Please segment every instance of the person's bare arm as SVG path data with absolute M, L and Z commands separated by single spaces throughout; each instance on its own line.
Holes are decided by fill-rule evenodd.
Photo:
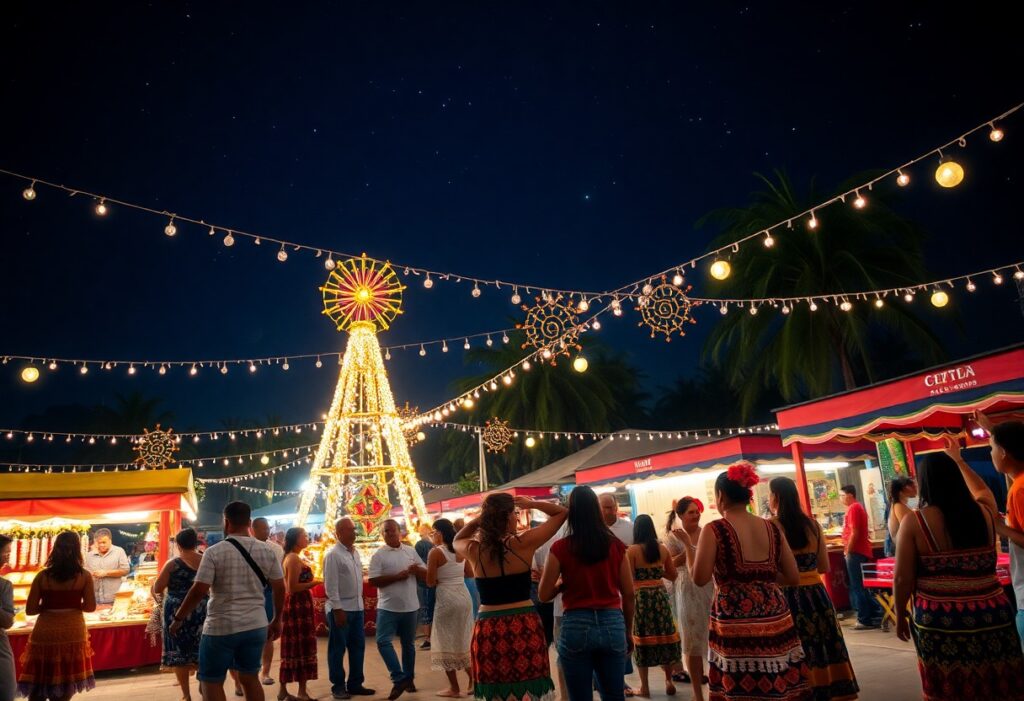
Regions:
M 634 642 L 632 633 L 635 610 L 635 597 L 632 568 L 627 557 L 623 557 L 620 569 L 620 578 L 619 583 L 621 595 L 627 647 L 627 653 L 632 654 L 634 647 Z
M 548 520 L 536 527 L 528 530 L 519 536 L 520 542 L 526 549 L 535 550 L 552 538 L 564 522 L 568 512 L 565 507 L 551 502 L 537 501 L 524 497 L 516 497 L 516 506 L 521 509 L 536 509 L 548 515 Z
M 663 558 L 664 579 L 674 582 L 678 576 L 678 572 L 674 563 L 674 559 L 669 552 L 667 547 L 663 545 L 659 545 L 662 552 Z
M 698 586 L 702 586 L 711 581 L 714 569 L 717 547 L 717 539 L 712 528 L 704 527 L 701 532 L 696 548 L 696 552 L 688 563 L 692 580 Z
M 156 579 L 153 583 L 151 589 L 152 594 L 155 595 L 161 594 L 167 587 L 169 581 L 169 577 L 172 571 L 177 565 L 174 560 L 171 560 L 166 563 Z
M 560 586 L 558 582 L 560 575 L 560 563 L 553 553 L 549 553 L 544 565 L 540 581 L 538 587 L 538 596 L 542 602 L 551 602 L 560 591 Z
M 906 641 L 910 639 L 910 630 L 907 607 L 910 598 L 916 586 L 916 564 L 918 552 L 916 534 L 920 531 L 916 519 L 909 519 L 901 525 L 897 538 L 896 557 L 893 585 L 894 605 L 897 621 L 896 632 L 899 639 Z
M 460 531 L 456 535 L 453 543 L 457 554 L 468 560 L 470 559 L 470 554 L 471 545 L 477 542 L 475 536 L 479 527 L 479 516 L 468 521 Z
M 945 446 L 945 452 L 956 462 L 965 481 L 974 499 L 979 503 L 998 513 L 998 506 L 994 495 L 991 490 L 981 477 L 963 460 L 959 438 L 946 434 L 943 439 Z
M 176 634 L 180 628 L 182 623 L 198 605 L 200 601 L 208 595 L 210 589 L 210 585 L 199 581 L 194 581 L 181 605 L 173 615 L 174 620 L 169 629 L 172 634 Z
M 94 581 L 91 575 L 87 572 L 83 572 L 84 581 L 83 598 L 83 612 L 94 612 L 98 606 L 95 598 L 95 590 Z
M 429 554 L 427 562 L 426 583 L 428 587 L 436 587 L 438 582 L 437 575 L 438 568 L 444 564 L 444 554 L 437 548 L 433 548 Z

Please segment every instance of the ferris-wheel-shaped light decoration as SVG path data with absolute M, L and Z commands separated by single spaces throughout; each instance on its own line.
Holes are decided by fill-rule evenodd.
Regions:
M 401 313 L 402 293 L 406 288 L 399 281 L 396 273 L 388 262 L 383 263 L 368 258 L 364 254 L 358 258 L 352 258 L 338 262 L 329 274 L 327 281 L 320 289 L 323 296 L 324 312 L 335 324 L 338 331 L 347 331 L 356 323 L 368 323 L 374 326 L 375 331 L 387 330 L 394 319 Z

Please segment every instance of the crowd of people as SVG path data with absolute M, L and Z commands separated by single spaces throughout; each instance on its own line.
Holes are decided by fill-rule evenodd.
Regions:
M 749 506 L 759 477 L 752 466 L 740 463 L 718 475 L 713 489 L 719 518 L 701 526 L 704 504 L 692 495 L 679 497 L 660 533 L 649 514 L 622 520 L 614 497 L 578 485 L 565 506 L 496 492 L 485 499 L 479 516 L 461 524 L 441 518 L 421 531 L 417 548 L 405 543 L 399 522 L 387 519 L 382 526 L 384 542 L 368 562 L 369 583 L 377 588 L 376 647 L 391 679 L 390 700 L 416 690 L 416 652 L 429 650 L 431 668 L 445 673 L 448 684 L 436 694 L 451 699 L 471 694 L 484 701 L 590 700 L 596 690 L 605 701 L 652 696 L 651 668 L 661 669 L 666 694 L 677 694 L 676 682 L 688 683 L 695 701 L 770 699 L 826 701 L 858 698 L 859 688 L 835 610 L 821 579 L 829 567 L 823 528 L 802 510 L 795 482 L 780 476 L 769 481 L 770 520 L 755 516 Z M 990 488 L 962 457 L 957 439 L 948 437 L 945 452 L 926 454 L 917 463 L 917 479 L 893 479 L 888 524 L 895 556 L 894 594 L 897 637 L 914 642 L 925 699 L 1024 699 L 1024 524 L 1024 423 L 1006 422 L 990 427 L 992 463 L 1012 480 L 1003 523 Z M 302 556 L 310 541 L 304 528 L 287 529 L 282 547 L 273 541 L 266 520 L 252 520 L 249 505 L 235 501 L 224 507 L 224 539 L 200 553 L 197 533 L 187 527 L 174 536 L 178 555 L 166 563 L 152 585 L 162 632 L 162 667 L 175 673 L 184 701 L 192 700 L 191 677 L 195 672 L 204 700 L 221 701 L 229 674 L 237 697 L 260 701 L 275 683 L 279 701 L 309 701 L 308 682 L 319 678 L 313 569 Z M 16 681 L 10 643 L 0 632 L 0 698 L 65 699 L 95 686 L 85 613 L 112 599 L 129 568 L 126 555 L 101 528 L 84 558 L 78 534 L 61 532 L 29 593 L 25 613 L 37 615 Z M 328 637 L 327 670 L 335 700 L 377 694 L 365 685 L 363 570 L 354 521 L 344 516 L 334 524 L 335 545 L 325 553 L 322 567 Z M 878 626 L 881 615 L 860 579 L 863 564 L 872 557 L 865 514 L 852 486 L 846 486 L 843 543 L 858 629 Z M 999 536 L 1010 542 L 1015 607 L 995 577 Z M 0 577 L 0 630 L 14 624 L 11 585 Z M 541 511 L 547 519 L 524 529 L 520 514 Z M 281 653 L 277 680 L 270 675 L 276 639 Z M 6 560 L 12 540 L 0 534 L 0 561 Z M 640 679 L 638 690 L 625 684 L 634 664 Z M 552 644 L 558 659 L 554 676 L 548 659 Z

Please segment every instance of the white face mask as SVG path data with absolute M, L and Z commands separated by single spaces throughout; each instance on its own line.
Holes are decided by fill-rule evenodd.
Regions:
M 906 504 L 908 508 L 913 509 L 917 509 L 919 506 L 919 501 L 920 501 L 918 497 L 912 497 L 908 499 Z

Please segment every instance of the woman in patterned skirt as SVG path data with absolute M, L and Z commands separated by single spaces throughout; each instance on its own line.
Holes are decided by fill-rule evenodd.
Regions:
M 197 668 L 199 644 L 206 615 L 207 598 L 203 599 L 185 620 L 176 634 L 170 633 L 169 628 L 174 621 L 174 616 L 192 585 L 201 560 L 201 555 L 197 553 L 198 539 L 195 529 L 187 528 L 177 533 L 174 540 L 179 550 L 179 557 L 167 562 L 152 586 L 154 596 L 166 592 L 163 604 L 163 623 L 161 668 L 173 670 L 183 694 L 183 701 L 191 701 L 189 676 Z
M 709 639 L 709 684 L 711 701 L 767 699 L 791 701 L 804 701 L 811 698 L 804 652 L 785 598 L 778 583 L 794 587 L 800 582 L 795 558 L 777 526 L 748 512 L 753 486 L 760 481 L 752 466 L 741 462 L 718 476 L 715 485 L 716 506 L 723 517 L 702 528 L 695 553 L 687 548 L 688 565 L 694 583 L 702 587 L 714 578 L 717 588 L 711 612 Z
M 857 698 L 859 689 L 833 605 L 821 580 L 821 574 L 828 572 L 828 562 L 825 539 L 818 523 L 802 512 L 795 482 L 787 477 L 778 477 L 770 481 L 770 507 L 775 516 L 773 520 L 782 530 L 794 554 L 800 574 L 799 586 L 783 588 L 804 650 L 809 671 L 814 701 L 848 700 Z
M 922 508 L 902 521 L 897 538 L 894 592 L 898 637 L 903 640 L 914 639 L 925 701 L 987 699 L 1024 700 L 1024 661 L 1012 606 L 995 575 L 996 558 L 993 514 L 974 499 L 954 459 L 944 454 L 934 453 L 925 456 L 917 465 Z M 908 619 L 907 604 L 913 595 L 913 623 Z M 954 439 L 953 448 L 960 454 Z
M 66 530 L 56 537 L 45 567 L 33 580 L 26 603 L 26 615 L 38 615 L 30 634 L 27 646 L 21 658 L 22 667 L 18 680 L 19 693 L 33 701 L 49 699 L 69 700 L 75 693 L 95 688 L 91 647 L 83 613 L 95 611 L 96 607 L 93 578 L 84 568 L 80 537 L 75 533 Z
M 288 528 L 285 539 L 283 567 L 286 594 L 282 615 L 283 624 L 280 647 L 281 660 L 279 677 L 280 689 L 277 698 L 281 701 L 291 701 L 295 699 L 306 701 L 310 699 L 306 687 L 308 680 L 317 679 L 317 646 L 313 602 L 310 590 L 321 582 L 313 578 L 312 569 L 300 557 L 300 553 L 310 544 L 304 528 Z M 298 682 L 298 696 L 292 696 L 286 691 L 289 682 Z
M 680 637 L 675 618 L 672 614 L 669 596 L 663 584 L 663 580 L 676 581 L 677 572 L 668 548 L 659 542 L 653 521 L 650 516 L 644 514 L 637 517 L 634 523 L 633 538 L 634 544 L 628 547 L 626 553 L 633 575 L 635 594 L 635 608 L 633 629 L 634 657 L 642 685 L 636 696 L 650 698 L 649 667 L 661 666 L 665 674 L 666 693 L 672 697 L 676 692 L 672 677 L 673 667 L 681 662 L 681 650 Z

